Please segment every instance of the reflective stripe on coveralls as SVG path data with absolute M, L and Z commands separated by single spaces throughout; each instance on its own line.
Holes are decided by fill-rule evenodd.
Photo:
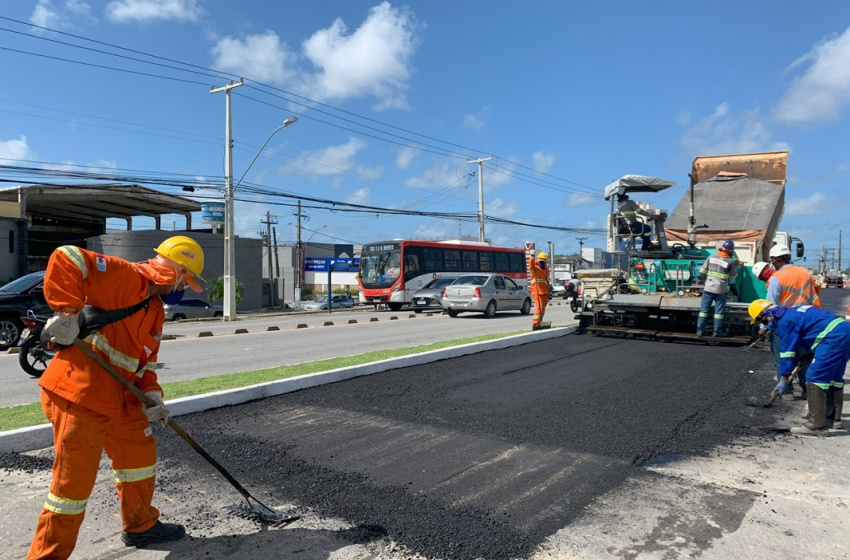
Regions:
M 125 482 L 134 482 L 154 477 L 156 472 L 156 463 L 155 465 L 132 469 L 113 470 L 114 477 L 116 483 Z
M 813 306 L 802 306 L 795 308 L 773 308 L 767 312 L 775 318 L 781 353 L 781 375 L 788 379 L 796 361 L 798 349 L 814 349 L 814 355 L 807 373 L 807 382 L 825 390 L 843 388 L 844 383 L 843 379 L 846 366 L 850 358 L 850 324 L 829 312 Z
M 51 512 L 64 515 L 73 515 L 85 512 L 88 499 L 80 500 L 74 500 L 62 498 L 49 492 L 48 497 L 43 507 Z

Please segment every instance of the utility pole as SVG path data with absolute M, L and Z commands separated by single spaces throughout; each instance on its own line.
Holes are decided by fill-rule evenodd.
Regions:
M 481 158 L 473 160 L 467 160 L 467 164 L 477 163 L 479 167 L 478 175 L 479 181 L 479 208 L 478 212 L 479 224 L 479 242 L 485 242 L 484 213 L 483 184 L 483 162 L 488 161 L 493 159 L 493 155 L 487 158 Z
M 273 234 L 274 253 L 275 261 L 275 277 L 280 278 L 279 258 L 277 242 L 276 228 L 272 228 Z
M 211 87 L 210 92 L 212 94 L 223 91 L 226 93 L 226 135 L 225 158 L 225 233 L 224 244 L 225 248 L 224 263 L 224 269 L 223 320 L 228 321 L 236 321 L 235 245 L 235 240 L 233 169 L 232 153 L 233 149 L 231 99 L 231 89 L 244 85 L 241 79 L 238 84 L 232 81 L 227 85 L 220 88 Z
M 583 241 L 587 239 L 586 237 L 578 237 L 580 238 L 576 238 L 580 246 L 579 257 L 579 267 L 581 266 L 583 259 Z
M 266 225 L 266 231 L 265 236 L 267 243 L 267 247 L 268 251 L 267 256 L 267 262 L 270 285 L 270 299 L 272 306 L 276 306 L 276 295 L 274 289 L 274 280 L 272 266 L 272 239 L 271 224 L 277 224 L 277 220 L 273 221 L 269 211 L 267 211 L 267 216 L 265 221 L 259 222 Z
M 296 230 L 297 228 L 296 254 L 294 287 L 294 307 L 297 311 L 301 309 L 301 263 L 302 259 L 301 236 L 301 199 L 298 200 L 297 223 Z
M 550 240 L 548 243 L 549 255 L 549 259 L 548 268 L 550 285 L 554 284 L 555 280 L 554 271 L 554 245 Z
M 841 273 L 842 269 L 841 257 L 842 247 L 842 230 L 839 230 L 839 234 L 838 255 L 838 269 Z

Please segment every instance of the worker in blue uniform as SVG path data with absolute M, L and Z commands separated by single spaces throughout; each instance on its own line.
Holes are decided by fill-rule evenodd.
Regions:
M 793 308 L 779 307 L 763 298 L 750 303 L 749 314 L 753 323 L 760 322 L 777 332 L 780 346 L 780 379 L 775 389 L 781 394 L 786 388 L 796 363 L 796 357 L 799 350 L 808 349 L 814 354 L 807 373 L 807 400 L 809 411 L 809 419 L 803 426 L 791 428 L 791 432 L 800 435 L 828 436 L 830 426 L 840 428 L 843 405 L 844 372 L 850 357 L 850 323 L 830 312 L 811 305 L 806 305 Z

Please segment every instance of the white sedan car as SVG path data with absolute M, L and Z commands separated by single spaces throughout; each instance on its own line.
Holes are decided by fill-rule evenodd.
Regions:
M 529 314 L 532 306 L 531 296 L 526 289 L 518 285 L 509 277 L 498 274 L 471 274 L 458 277 L 453 283 L 445 287 L 441 304 L 451 318 L 463 312 L 482 312 L 486 318 L 493 318 L 498 311 L 518 310 L 523 315 Z

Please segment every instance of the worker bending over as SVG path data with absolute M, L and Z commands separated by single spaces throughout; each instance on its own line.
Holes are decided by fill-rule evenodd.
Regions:
M 767 294 L 766 299 L 774 305 L 793 308 L 805 305 L 813 305 L 817 307 L 822 307 L 812 276 L 805 268 L 791 264 L 791 253 L 789 248 L 785 245 L 778 244 L 771 248 L 769 253 L 770 263 L 774 270 L 772 275 L 768 276 L 765 268 L 767 263 L 756 263 L 753 268 L 754 274 L 761 279 L 764 275 L 767 285 Z M 801 398 L 806 399 L 807 393 L 806 375 L 809 366 L 807 360 L 801 360 L 802 365 L 798 375 L 798 382 L 801 389 Z M 775 336 L 771 336 L 770 341 L 777 373 L 780 369 L 779 347 Z M 759 337 L 764 340 L 767 336 L 768 330 L 762 326 L 759 332 Z M 785 394 L 793 394 L 793 387 L 789 383 Z M 799 358 L 808 352 L 804 350 Z
M 551 288 L 549 280 L 549 274 L 547 265 L 548 255 L 544 252 L 540 252 L 537 256 L 536 261 L 533 253 L 529 258 L 529 269 L 531 277 L 531 294 L 534 301 L 535 308 L 533 318 L 532 330 L 540 329 L 545 312 Z
M 737 261 L 733 258 L 734 244 L 732 240 L 726 240 L 716 254 L 709 256 L 703 264 L 699 273 L 699 277 L 704 280 L 704 286 L 701 307 L 697 322 L 697 336 L 703 337 L 708 320 L 709 312 L 713 304 L 713 326 L 712 337 L 726 336 L 723 330 L 724 314 L 727 297 L 727 291 L 730 280 L 735 278 L 737 274 Z
M 156 443 L 150 423 L 166 424 L 169 416 L 155 372 L 164 322 L 163 301 L 176 304 L 187 285 L 198 293 L 202 290 L 194 277 L 200 277 L 205 260 L 201 247 L 189 237 L 177 236 L 165 240 L 156 248 L 157 257 L 137 264 L 70 246 L 60 247 L 50 256 L 44 282 L 44 296 L 56 313 L 44 327 L 53 342 L 61 346 L 40 380 L 42 409 L 53 426 L 55 457 L 52 482 L 27 559 L 67 559 L 74 549 L 97 473 L 102 451 L 111 459 L 119 499 L 123 542 L 128 546 L 141 546 L 181 539 L 185 533 L 183 526 L 159 522 L 159 511 L 151 505 L 155 487 Z M 81 340 L 158 405 L 145 407 L 96 362 L 73 345 L 85 323 L 79 315 L 85 304 L 107 310 L 128 309 L 125 318 L 101 327 Z
M 764 299 L 760 299 L 750 303 L 749 312 L 753 323 L 760 322 L 777 333 L 780 349 L 780 380 L 775 388 L 781 395 L 787 386 L 796 363 L 799 351 L 805 349 L 814 353 L 807 374 L 807 400 L 809 411 L 808 421 L 802 426 L 792 428 L 790 432 L 801 435 L 828 436 L 830 425 L 840 428 L 843 405 L 844 372 L 850 357 L 850 323 L 830 312 L 808 305 L 793 308 L 779 307 Z

